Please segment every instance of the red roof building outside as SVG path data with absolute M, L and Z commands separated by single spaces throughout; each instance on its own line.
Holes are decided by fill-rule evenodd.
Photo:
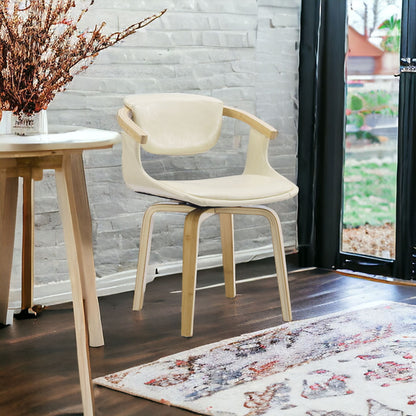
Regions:
M 384 51 L 371 43 L 364 34 L 362 35 L 349 25 L 348 32 L 348 50 L 347 71 L 349 75 L 360 74 L 360 75 L 367 74 L 378 74 L 382 73 L 382 59 Z

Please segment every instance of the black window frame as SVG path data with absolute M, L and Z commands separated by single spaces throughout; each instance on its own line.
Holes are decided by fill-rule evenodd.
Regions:
M 302 0 L 299 80 L 298 175 L 299 194 L 298 224 L 299 259 L 302 266 L 314 266 L 326 268 L 342 268 L 377 275 L 386 275 L 404 279 L 416 278 L 416 198 L 412 197 L 416 184 L 416 73 L 401 73 L 399 100 L 399 125 L 396 227 L 396 260 L 384 259 L 358 254 L 340 252 L 343 180 L 345 109 L 345 75 L 347 2 L 328 0 Z M 416 57 L 416 1 L 403 0 L 401 56 Z

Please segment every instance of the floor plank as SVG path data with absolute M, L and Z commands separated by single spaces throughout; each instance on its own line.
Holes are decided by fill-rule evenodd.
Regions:
M 205 270 L 198 273 L 198 287 L 208 287 L 198 291 L 196 299 L 195 329 L 193 338 L 185 339 L 180 336 L 180 275 L 159 278 L 149 285 L 145 297 L 144 309 L 139 312 L 132 312 L 131 308 L 133 297 L 131 292 L 100 298 L 100 304 L 106 346 L 91 349 L 92 372 L 95 377 L 147 362 L 187 349 L 245 333 L 281 324 L 282 320 L 277 290 L 277 283 L 274 277 L 252 279 L 273 274 L 274 266 L 270 259 L 239 265 L 237 269 L 238 279 L 244 281 L 237 285 L 238 296 L 234 299 L 226 299 L 222 285 L 222 273 L 220 269 Z M 82 413 L 77 371 L 74 327 L 71 303 L 48 308 L 37 320 L 15 321 L 14 325 L 0 329 L 0 377 L 2 384 L 0 391 L 0 415 L 15 416 L 78 416 Z M 391 300 L 416 304 L 416 288 L 378 283 L 341 275 L 334 272 L 316 269 L 299 270 L 292 266 L 289 275 L 294 320 L 303 319 L 343 310 L 357 305 L 380 300 Z M 94 390 L 98 416 L 168 416 L 183 416 L 193 414 L 187 411 L 162 405 L 96 386 Z

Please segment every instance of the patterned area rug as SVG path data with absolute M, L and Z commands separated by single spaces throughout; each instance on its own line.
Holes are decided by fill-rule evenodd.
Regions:
M 281 415 L 286 416 L 383 416 L 416 415 L 416 306 L 397 303 L 383 303 L 345 312 L 307 320 L 297 321 L 175 354 L 145 365 L 135 367 L 96 379 L 95 383 L 127 393 L 206 415 L 233 416 Z

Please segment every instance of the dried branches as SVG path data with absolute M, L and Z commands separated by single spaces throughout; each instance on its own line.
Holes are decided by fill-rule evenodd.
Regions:
M 92 30 L 82 31 L 77 26 L 95 0 L 78 0 L 78 6 L 75 0 L 0 0 L 0 101 L 2 110 L 11 110 L 15 113 L 21 112 L 32 113 L 45 109 L 58 91 L 63 91 L 74 75 L 85 70 L 94 60 L 99 52 L 119 42 L 152 22 L 164 14 L 166 10 L 160 12 L 128 27 L 122 31 L 106 35 L 102 33 L 105 23 L 95 26 Z M 81 7 L 79 3 L 85 3 L 86 7 Z

